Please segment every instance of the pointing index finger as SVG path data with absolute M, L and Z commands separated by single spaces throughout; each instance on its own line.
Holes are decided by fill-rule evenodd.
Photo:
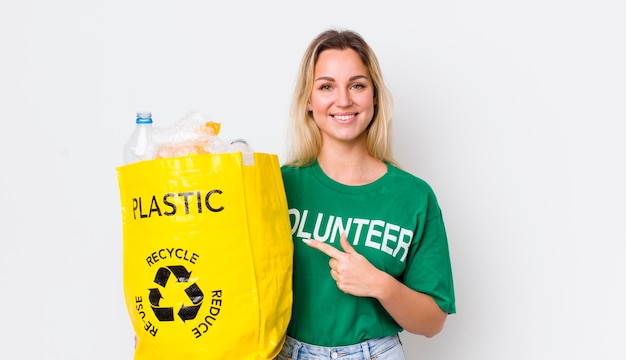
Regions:
M 317 240 L 307 239 L 303 239 L 303 242 L 309 246 L 318 250 L 324 253 L 332 258 L 336 258 L 342 254 L 344 252 L 342 252 L 336 248 L 330 245 Z

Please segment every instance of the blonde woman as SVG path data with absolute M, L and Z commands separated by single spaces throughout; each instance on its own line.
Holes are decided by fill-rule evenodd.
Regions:
M 351 31 L 328 30 L 318 35 L 311 43 L 303 56 L 293 98 L 289 156 L 282 170 L 288 201 L 294 243 L 293 314 L 287 333 L 287 340 L 277 359 L 405 359 L 398 334 L 403 330 L 430 338 L 440 332 L 448 315 L 456 311 L 448 244 L 441 212 L 435 194 L 427 183 L 402 169 L 392 157 L 391 134 L 392 103 L 374 52 L 358 33 Z

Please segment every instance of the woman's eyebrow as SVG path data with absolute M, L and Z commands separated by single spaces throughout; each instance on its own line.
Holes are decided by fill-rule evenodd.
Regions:
M 365 75 L 356 75 L 351 77 L 350 76 L 349 80 L 352 81 L 360 79 L 364 79 L 369 80 L 369 77 Z M 317 78 L 313 81 L 318 81 L 322 80 L 327 81 L 335 81 L 335 79 L 329 76 L 322 76 Z

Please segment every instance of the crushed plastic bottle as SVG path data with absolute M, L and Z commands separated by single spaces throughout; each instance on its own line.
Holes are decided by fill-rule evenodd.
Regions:
M 160 128 L 155 132 L 154 137 L 157 149 L 156 152 L 156 158 L 165 158 L 189 155 L 192 154 L 214 154 L 224 152 L 226 145 L 218 136 L 222 124 L 210 120 L 206 117 L 198 112 L 193 111 L 189 113 L 172 126 L 164 128 Z

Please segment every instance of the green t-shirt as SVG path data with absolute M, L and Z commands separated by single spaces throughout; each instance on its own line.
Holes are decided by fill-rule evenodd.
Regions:
M 390 164 L 385 175 L 373 183 L 357 186 L 347 186 L 333 180 L 324 174 L 316 162 L 311 166 L 300 168 L 285 166 L 281 167 L 286 191 L 294 243 L 293 314 L 287 331 L 288 335 L 301 341 L 321 346 L 341 346 L 359 343 L 374 338 L 396 334 L 403 330 L 375 298 L 351 296 L 340 291 L 330 275 L 329 256 L 304 244 L 301 239 L 311 238 L 331 244 L 340 249 L 339 237 L 342 232 L 346 232 L 348 240 L 357 252 L 363 255 L 376 267 L 390 274 L 414 290 L 430 295 L 445 313 L 456 312 L 451 267 L 447 239 L 440 209 L 431 187 L 424 181 Z

